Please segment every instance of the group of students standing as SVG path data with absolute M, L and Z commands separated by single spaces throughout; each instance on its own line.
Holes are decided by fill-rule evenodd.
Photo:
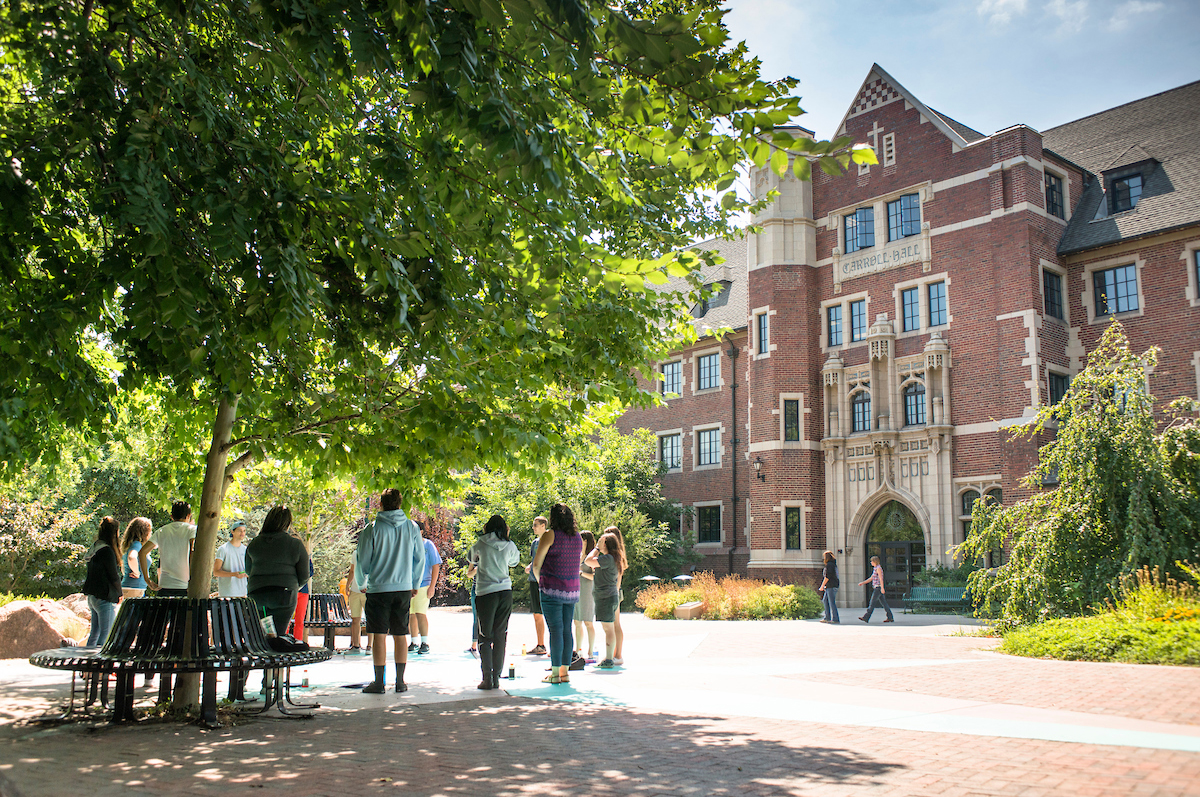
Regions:
M 143 597 L 148 589 L 161 597 L 186 597 L 196 531 L 189 503 L 177 500 L 171 507 L 172 522 L 154 530 L 148 517 L 133 518 L 121 536 L 116 520 L 108 515 L 100 521 L 97 539 L 87 554 L 87 572 L 82 591 L 87 597 L 92 622 L 87 645 L 102 645 L 108 636 L 121 599 Z M 259 535 L 248 545 L 244 545 L 246 526 L 239 520 L 230 529 L 231 539 L 218 549 L 211 573 L 218 578 L 218 594 L 222 597 L 250 597 L 265 616 L 270 616 L 279 634 L 285 633 L 289 623 L 296 615 L 297 637 L 303 638 L 302 623 L 307 601 L 301 602 L 300 595 L 306 596 L 313 566 L 303 541 L 287 533 L 293 522 L 289 508 L 277 505 L 268 512 Z M 157 580 L 150 577 L 151 553 L 158 550 Z

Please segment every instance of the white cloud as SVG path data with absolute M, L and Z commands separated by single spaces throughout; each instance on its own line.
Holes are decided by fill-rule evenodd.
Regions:
M 1059 33 L 1067 34 L 1078 33 L 1086 20 L 1088 4 L 1087 0 L 1051 0 L 1047 5 L 1047 12 L 1059 20 Z
M 1118 32 L 1125 30 L 1136 17 L 1156 12 L 1163 8 L 1163 2 L 1147 2 L 1143 0 L 1130 0 L 1119 5 L 1107 25 L 1109 31 Z
M 1019 16 L 1025 13 L 1028 0 L 980 0 L 977 10 L 980 15 L 988 16 L 991 23 L 998 24 L 1006 24 L 1012 20 L 1014 16 Z

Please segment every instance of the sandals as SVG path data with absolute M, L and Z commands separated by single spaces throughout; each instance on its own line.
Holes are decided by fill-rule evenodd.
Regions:
M 542 679 L 542 683 L 553 684 L 571 684 L 568 676 L 560 676 L 555 674 L 551 674 Z

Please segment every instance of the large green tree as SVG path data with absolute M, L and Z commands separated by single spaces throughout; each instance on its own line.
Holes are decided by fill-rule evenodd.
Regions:
M 977 502 L 969 536 L 960 550 L 965 557 L 982 560 L 1003 546 L 1011 551 L 1003 567 L 973 572 L 968 579 L 977 607 L 997 612 L 1003 624 L 1013 625 L 1084 612 L 1115 597 L 1122 580 L 1146 565 L 1166 573 L 1178 573 L 1177 561 L 1200 560 L 1200 428 L 1196 425 L 1194 400 L 1175 407 L 1187 411 L 1161 430 L 1154 413 L 1155 401 L 1146 388 L 1146 373 L 1156 365 L 1156 350 L 1133 354 L 1120 323 L 1112 323 L 1088 358 L 1087 366 L 1073 378 L 1067 395 L 1056 405 L 1042 408 L 1026 435 L 1036 435 L 1053 427 L 1055 437 L 1041 449 L 1039 463 L 1026 481 L 1036 494 L 1009 507 L 982 499 Z M 1042 485 L 1057 479 L 1057 488 L 1042 490 Z
M 288 0 L 14 0 L 0 7 L 0 370 L 0 458 L 9 466 L 53 451 L 47 443 L 62 426 L 106 430 L 117 390 L 158 391 L 170 457 L 159 459 L 158 482 L 191 494 L 203 473 L 192 589 L 199 595 L 215 541 L 224 491 L 237 470 L 264 457 L 305 461 L 319 474 L 350 471 L 437 494 L 455 468 L 514 461 L 514 451 L 538 457 L 557 447 L 594 402 L 644 401 L 632 373 L 666 350 L 663 332 L 688 334 L 683 299 L 643 290 L 645 283 L 691 273 L 698 259 L 680 248 L 726 227 L 737 165 L 748 159 L 807 177 L 811 157 L 833 171 L 851 160 L 845 142 L 817 143 L 774 130 L 800 112 L 791 80 L 766 84 L 742 47 L 729 47 L 721 11 L 709 0 L 674 15 L 651 3 L 643 20 L 596 0 Z

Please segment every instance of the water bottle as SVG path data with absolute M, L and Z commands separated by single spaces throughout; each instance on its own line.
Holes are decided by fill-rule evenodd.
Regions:
M 304 669 L 302 672 L 302 682 L 301 684 L 302 688 L 309 688 L 309 681 L 308 670 Z
M 508 680 L 515 680 L 515 668 L 514 664 L 510 661 L 508 672 Z

